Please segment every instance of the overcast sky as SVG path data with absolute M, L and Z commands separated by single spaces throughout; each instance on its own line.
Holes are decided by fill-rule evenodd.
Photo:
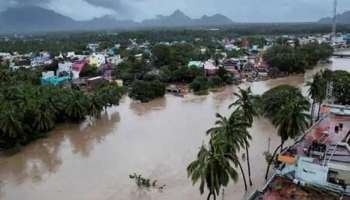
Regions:
M 151 18 L 159 14 L 168 15 L 178 8 L 191 17 L 199 17 L 205 14 L 211 15 L 218 13 L 226 15 L 234 21 L 239 22 L 287 22 L 310 21 L 315 21 L 322 17 L 332 15 L 332 10 L 333 0 L 0 0 L 0 10 L 4 10 L 10 7 L 25 5 L 36 5 L 53 10 L 59 13 L 73 18 L 77 20 L 85 20 L 106 15 L 113 15 L 120 19 L 128 19 L 141 20 L 147 18 Z M 340 13 L 350 9 L 350 0 L 338 0 L 338 12 Z

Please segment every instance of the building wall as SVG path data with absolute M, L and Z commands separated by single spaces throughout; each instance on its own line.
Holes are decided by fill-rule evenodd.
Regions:
M 300 157 L 298 161 L 298 164 L 295 175 L 297 179 L 303 180 L 303 181 L 315 184 L 324 185 L 328 184 L 327 183 L 328 168 L 326 165 L 325 167 L 315 163 L 312 163 L 313 158 Z

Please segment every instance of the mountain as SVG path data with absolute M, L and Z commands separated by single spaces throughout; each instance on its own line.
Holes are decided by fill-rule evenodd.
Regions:
M 182 11 L 178 10 L 177 9 L 174 13 L 168 16 L 159 15 L 154 19 L 149 19 L 142 21 L 142 25 L 145 26 L 168 27 L 181 26 L 187 26 L 191 25 L 192 21 L 192 19 L 184 14 Z
M 74 26 L 76 22 L 72 19 L 68 17 L 59 14 L 53 11 L 33 6 L 22 7 L 10 8 L 4 12 L 0 13 L 0 32 L 23 32 L 40 31 L 53 30 L 51 31 L 60 30 L 65 30 L 70 29 Z
M 233 24 L 232 20 L 225 16 L 220 14 L 218 14 L 211 16 L 204 15 L 204 16 L 198 19 L 193 19 L 184 14 L 182 11 L 178 10 L 177 9 L 174 13 L 168 16 L 159 15 L 154 19 L 148 19 L 143 21 L 142 24 L 144 26 L 166 27 L 170 27 L 189 26 L 211 26 L 226 25 Z
M 59 14 L 54 11 L 34 6 L 23 6 L 21 7 L 10 8 L 0 14 L 0 33 L 19 32 L 21 33 L 30 32 L 63 31 L 78 30 L 126 29 L 134 28 L 157 27 L 170 27 L 193 26 L 211 26 L 228 25 L 233 23 L 230 19 L 223 15 L 218 14 L 211 16 L 204 15 L 204 16 L 198 19 L 193 19 L 184 14 L 181 10 L 177 10 L 169 16 L 158 15 L 156 18 L 144 20 L 140 23 L 130 20 L 118 20 L 112 16 L 105 16 L 85 21 L 77 21 L 69 17 Z
M 202 18 L 196 20 L 195 24 L 208 26 L 223 25 L 228 25 L 233 24 L 233 21 L 227 17 L 223 15 L 219 14 L 214 14 L 216 15 L 210 16 L 205 15 L 201 17 Z
M 344 24 L 350 24 L 350 11 L 346 11 L 346 12 L 337 15 L 337 23 Z M 319 20 L 319 23 L 332 23 L 333 19 L 332 17 L 325 17 L 327 18 L 323 18 Z

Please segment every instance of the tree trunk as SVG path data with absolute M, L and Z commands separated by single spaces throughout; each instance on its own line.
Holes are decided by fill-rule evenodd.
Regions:
M 317 122 L 320 118 L 320 112 L 322 103 L 320 102 L 319 101 L 319 105 L 317 117 Z
M 282 153 L 284 146 L 285 140 L 281 139 L 280 149 L 280 153 Z
M 225 189 L 223 187 L 222 192 L 222 200 L 224 200 L 225 194 Z
M 209 192 L 208 197 L 207 195 L 207 200 L 210 200 L 211 195 L 212 197 L 212 192 Z
M 311 125 L 313 125 L 314 121 L 314 113 L 315 105 L 315 101 L 313 100 L 311 108 Z
M 242 167 L 240 162 L 238 160 L 238 164 L 240 168 L 243 180 L 244 180 L 245 190 L 246 192 L 247 190 L 247 185 L 245 175 Z
M 248 174 L 249 178 L 249 182 L 250 186 L 254 185 L 252 184 L 251 175 L 250 163 L 249 152 L 247 145 L 245 148 L 246 148 L 247 162 Z
M 280 144 L 275 150 L 270 161 L 269 160 L 268 164 L 265 176 L 265 180 L 267 180 L 269 172 L 270 167 L 273 161 L 274 161 L 274 157 L 275 157 L 278 150 L 278 149 L 282 147 L 282 144 Z

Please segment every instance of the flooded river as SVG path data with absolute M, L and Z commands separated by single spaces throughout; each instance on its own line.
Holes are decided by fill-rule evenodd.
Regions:
M 200 196 L 198 186 L 193 186 L 186 173 L 186 167 L 195 157 L 199 148 L 206 140 L 205 131 L 213 126 L 216 112 L 229 115 L 228 105 L 234 101 L 232 93 L 236 90 L 237 85 L 224 88 L 218 92 L 203 96 L 187 95 L 184 99 L 167 94 L 165 98 L 155 100 L 146 104 L 139 104 L 132 102 L 127 96 L 122 99 L 120 106 L 111 108 L 98 120 L 91 123 L 87 121 L 79 125 L 69 124 L 61 125 L 54 130 L 49 137 L 33 142 L 14 155 L 0 157 L 0 199 L 9 200 L 154 200 L 195 200 L 206 199 L 206 196 Z M 271 150 L 277 146 L 279 142 L 275 129 L 266 119 L 258 118 L 250 131 L 253 137 L 251 144 L 250 153 L 254 187 L 250 188 L 248 194 L 264 184 L 263 180 L 266 164 L 262 153 L 268 149 L 268 138 L 271 138 Z M 301 87 L 306 92 L 304 85 L 305 81 L 311 78 L 313 74 L 323 68 L 340 69 L 350 70 L 350 59 L 337 59 L 332 64 L 319 67 L 302 75 L 252 83 L 243 83 L 241 87 L 251 86 L 254 93 L 260 94 L 269 89 L 280 84 L 289 84 Z M 138 190 L 134 182 L 129 179 L 128 175 L 136 172 L 166 185 L 165 189 L 161 192 L 156 190 L 146 191 Z M 225 199 L 241 199 L 245 197 L 243 184 L 240 177 L 238 183 L 229 185 L 225 190 Z

